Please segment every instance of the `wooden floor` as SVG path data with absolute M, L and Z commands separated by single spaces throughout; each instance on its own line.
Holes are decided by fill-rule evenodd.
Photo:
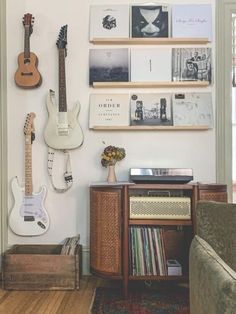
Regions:
M 108 282 L 98 278 L 92 276 L 83 277 L 80 281 L 80 289 L 77 291 L 7 291 L 0 289 L 0 314 L 30 314 L 28 313 L 35 314 L 88 314 L 94 291 L 95 287 L 101 285 L 110 285 L 109 280 Z

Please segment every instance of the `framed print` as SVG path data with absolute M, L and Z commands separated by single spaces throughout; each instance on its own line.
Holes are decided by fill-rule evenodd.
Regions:
M 95 82 L 125 82 L 129 81 L 129 52 L 128 48 L 120 48 L 116 49 L 90 49 L 89 62 L 89 84 L 91 85 Z
M 172 80 L 175 81 L 198 81 L 196 80 L 212 82 L 212 67 L 211 48 L 172 48 Z
M 171 98 L 171 94 L 147 93 L 133 93 L 130 97 L 130 107 L 131 125 L 143 125 L 164 126 L 169 125 L 167 126 L 173 125 L 172 113 Z
M 90 5 L 90 41 L 94 38 L 129 38 L 129 5 Z
M 167 5 L 131 5 L 131 37 L 139 37 L 137 38 L 145 37 L 149 38 L 168 37 L 169 35 L 169 9 Z
M 174 94 L 172 99 L 173 113 L 173 124 L 180 126 L 207 126 L 212 129 L 213 125 L 213 114 L 212 101 L 212 97 L 211 93 L 185 93 L 183 94 Z
M 89 123 L 89 127 L 92 128 L 95 126 L 129 126 L 129 117 L 130 113 L 129 106 L 129 94 L 90 94 L 90 106 Z

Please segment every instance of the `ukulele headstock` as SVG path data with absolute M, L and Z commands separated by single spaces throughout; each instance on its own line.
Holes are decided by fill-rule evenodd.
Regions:
M 26 119 L 24 126 L 24 135 L 26 136 L 30 136 L 31 140 L 31 144 L 33 142 L 35 138 L 35 134 L 34 119 L 36 117 L 35 113 L 31 112 L 32 113 L 28 113 Z
M 23 24 L 26 29 L 26 27 L 29 28 L 29 33 L 32 34 L 33 30 L 34 16 L 33 18 L 32 14 L 28 13 L 24 15 L 23 20 Z
M 67 52 L 66 46 L 67 44 L 67 31 L 68 25 L 65 25 L 61 27 L 56 45 L 57 45 L 58 49 L 65 49 L 65 56 Z

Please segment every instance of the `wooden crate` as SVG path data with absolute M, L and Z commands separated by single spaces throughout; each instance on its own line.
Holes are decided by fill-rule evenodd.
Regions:
M 79 285 L 81 258 L 81 254 L 82 250 L 80 245 L 78 252 L 74 255 L 60 255 L 62 245 L 15 245 L 3 254 L 3 288 L 7 290 L 75 290 L 79 289 Z

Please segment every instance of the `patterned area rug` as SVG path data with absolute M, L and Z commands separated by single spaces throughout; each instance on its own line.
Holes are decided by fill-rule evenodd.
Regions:
M 167 289 L 130 289 L 128 298 L 126 300 L 122 294 L 122 290 L 118 288 L 102 287 L 96 288 L 94 297 L 91 308 L 91 314 L 153 314 L 151 313 L 160 314 L 190 314 L 189 305 L 189 292 L 187 287 L 179 287 Z

